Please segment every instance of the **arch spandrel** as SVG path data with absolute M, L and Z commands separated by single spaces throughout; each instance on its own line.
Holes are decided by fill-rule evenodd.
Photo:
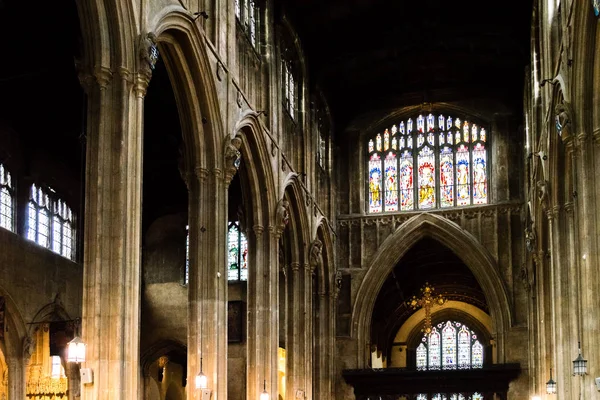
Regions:
M 358 342 L 357 366 L 360 368 L 364 366 L 368 356 L 366 351 L 370 338 L 370 328 L 373 311 L 378 294 L 384 282 L 392 270 L 407 252 L 421 239 L 429 237 L 438 241 L 456 254 L 471 271 L 486 295 L 486 299 L 490 309 L 494 329 L 491 333 L 496 338 L 498 345 L 498 361 L 504 362 L 504 336 L 512 324 L 512 305 L 505 285 L 496 262 L 490 253 L 479 243 L 475 237 L 456 224 L 435 214 L 422 213 L 411 218 L 397 229 L 392 235 L 388 237 L 373 256 L 356 295 L 352 316 L 351 334 Z

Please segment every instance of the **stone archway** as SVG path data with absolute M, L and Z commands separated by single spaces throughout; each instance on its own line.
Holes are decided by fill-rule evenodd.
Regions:
M 454 252 L 471 271 L 485 293 L 493 323 L 492 335 L 497 341 L 498 362 L 505 362 L 505 336 L 512 323 L 511 303 L 495 260 L 487 250 L 470 234 L 451 221 L 434 214 L 421 213 L 415 216 L 398 228 L 380 247 L 371 262 L 356 296 L 352 317 L 352 335 L 357 341 L 357 368 L 364 368 L 367 362 L 370 339 L 370 331 L 371 319 L 376 299 L 385 280 L 395 266 L 411 247 L 424 237 L 433 238 Z

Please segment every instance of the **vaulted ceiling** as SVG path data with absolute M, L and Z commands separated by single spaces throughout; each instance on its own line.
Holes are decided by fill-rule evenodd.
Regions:
M 450 102 L 481 99 L 490 99 L 516 112 L 521 112 L 524 68 L 529 59 L 529 41 L 532 0 L 509 0 L 500 3 L 478 0 L 445 1 L 441 0 L 284 0 L 283 11 L 299 34 L 308 63 L 311 82 L 322 88 L 329 102 L 338 131 L 345 129 L 355 116 L 371 112 L 386 114 L 403 106 L 425 103 Z

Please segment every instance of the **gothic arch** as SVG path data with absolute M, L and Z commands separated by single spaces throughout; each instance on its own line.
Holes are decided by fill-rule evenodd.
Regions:
M 352 317 L 352 335 L 358 342 L 357 368 L 364 368 L 368 355 L 367 351 L 370 338 L 370 328 L 371 318 L 376 299 L 385 280 L 392 270 L 411 247 L 424 237 L 430 237 L 438 241 L 455 253 L 471 271 L 486 294 L 486 298 L 489 305 L 495 331 L 491 333 L 497 341 L 498 349 L 498 362 L 504 362 L 504 345 L 506 331 L 512 326 L 511 305 L 504 282 L 498 270 L 497 263 L 485 248 L 469 233 L 465 231 L 456 224 L 438 215 L 425 213 L 421 213 L 408 220 L 386 239 L 372 259 L 356 296 Z
M 310 230 L 308 216 L 306 212 L 305 201 L 305 197 L 302 188 L 295 175 L 285 187 L 283 197 L 289 202 L 290 208 L 290 225 L 288 229 L 288 233 L 293 247 L 292 257 L 292 262 L 308 262 L 309 235 Z
M 183 133 L 185 148 L 185 155 L 184 160 L 188 163 L 187 170 L 200 168 L 207 169 L 219 168 L 222 162 L 220 158 L 221 143 L 224 133 L 214 79 L 206 48 L 201 39 L 202 35 L 197 25 L 183 9 L 172 10 L 166 7 L 153 19 L 157 22 L 153 28 L 158 38 L 159 47 L 163 54 L 175 96 Z
M 333 279 L 335 274 L 334 251 L 334 245 L 332 236 L 333 234 L 329 226 L 326 218 L 321 218 L 318 225 L 317 224 L 316 238 L 321 241 L 323 246 L 322 251 L 322 262 L 320 266 L 319 274 L 322 278 L 319 282 L 319 291 L 324 294 L 332 295 Z
M 274 195 L 276 192 L 274 178 L 275 174 L 272 168 L 273 160 L 272 162 L 263 131 L 262 126 L 257 113 L 251 110 L 246 110 L 234 128 L 233 137 L 237 137 L 241 139 L 240 151 L 246 167 L 247 180 L 246 184 L 252 207 L 251 219 L 254 225 L 264 226 L 276 211 L 277 199 Z

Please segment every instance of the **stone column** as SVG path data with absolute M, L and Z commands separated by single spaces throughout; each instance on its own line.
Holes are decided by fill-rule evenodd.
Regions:
M 80 399 L 80 395 L 81 395 L 80 391 L 81 387 L 80 378 L 80 368 L 78 364 L 72 363 L 66 363 L 66 371 L 68 382 L 68 400 L 76 400 Z
M 314 336 L 319 333 L 314 331 L 313 318 L 313 279 L 314 267 L 308 263 L 304 263 L 303 279 L 304 283 L 303 292 L 303 302 L 302 306 L 303 312 L 304 327 L 298 333 L 303 338 L 304 346 L 303 354 L 304 358 L 303 379 L 303 387 L 301 388 L 304 392 L 304 399 L 312 399 L 313 371 L 313 343 L 317 343 L 325 338 L 318 336 Z
M 8 400 L 22 400 L 26 398 L 26 368 L 27 362 L 19 357 L 11 356 L 12 357 L 7 357 L 6 362 L 8 370 Z
M 287 330 L 288 336 L 286 342 L 287 348 L 286 350 L 288 371 L 286 371 L 286 400 L 295 400 L 295 391 L 302 388 L 302 380 L 304 366 L 305 364 L 303 342 L 301 335 L 301 331 L 304 327 L 304 318 L 302 306 L 303 291 L 302 278 L 302 274 L 299 262 L 293 261 L 290 265 L 291 272 L 288 303 L 288 319 L 289 325 Z
M 87 360 L 82 367 L 92 369 L 95 382 L 83 386 L 81 394 L 84 399 L 130 400 L 139 398 L 140 360 L 139 348 L 140 332 L 140 258 L 141 236 L 143 101 L 151 75 L 151 65 L 142 64 L 136 73 L 123 67 L 114 68 L 99 66 L 92 72 L 82 71 L 80 79 L 88 95 L 87 140 L 84 245 L 84 280 L 81 336 L 87 344 Z
M 225 266 L 225 258 L 227 217 L 225 193 L 221 170 L 217 169 L 209 170 L 203 167 L 197 166 L 187 176 L 186 180 L 189 190 L 189 229 L 190 241 L 189 246 L 190 262 L 188 292 L 188 360 L 187 393 L 188 399 L 201 399 L 201 392 L 195 388 L 195 378 L 202 366 L 202 371 L 207 377 L 208 388 L 212 393 L 212 398 L 227 398 L 227 276 Z

